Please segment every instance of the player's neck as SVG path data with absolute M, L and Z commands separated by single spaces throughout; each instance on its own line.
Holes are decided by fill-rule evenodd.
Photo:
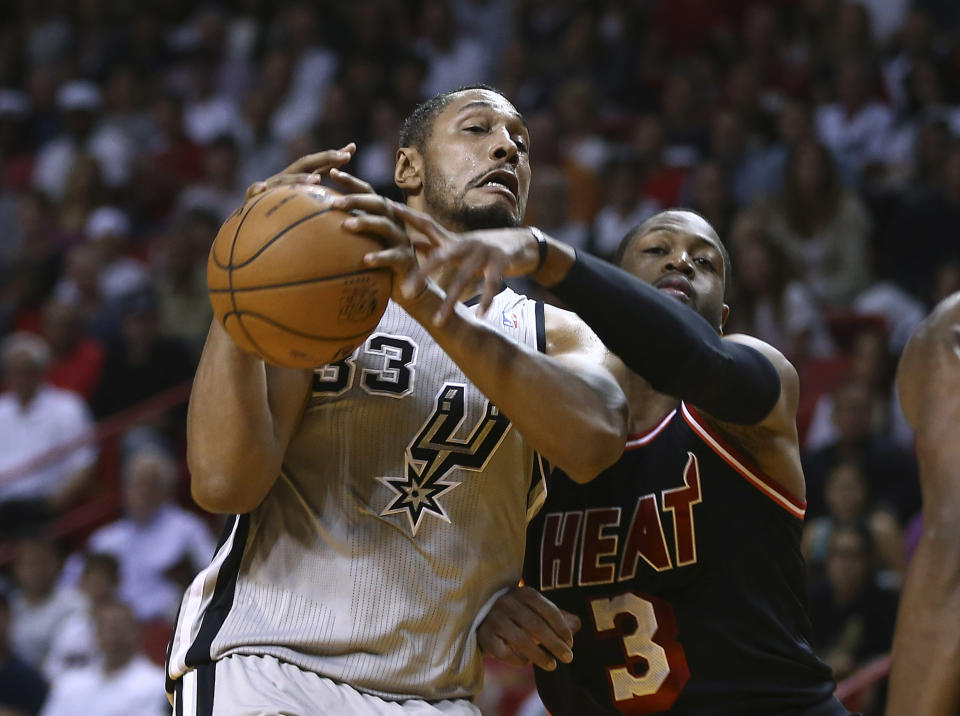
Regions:
M 631 410 L 631 418 L 629 430 L 629 434 L 636 435 L 645 433 L 656 426 L 668 413 L 679 406 L 680 400 L 676 397 L 655 391 L 646 380 L 635 374 L 631 374 L 627 397 Z

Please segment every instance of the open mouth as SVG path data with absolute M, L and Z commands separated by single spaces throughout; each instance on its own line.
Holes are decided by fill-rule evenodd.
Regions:
M 653 284 L 657 289 L 686 303 L 691 303 L 695 295 L 692 285 L 689 280 L 681 276 L 666 276 Z
M 516 175 L 509 171 L 502 169 L 498 169 L 484 176 L 476 185 L 479 188 L 487 188 L 495 190 L 508 195 L 517 203 L 519 192 L 519 181 Z

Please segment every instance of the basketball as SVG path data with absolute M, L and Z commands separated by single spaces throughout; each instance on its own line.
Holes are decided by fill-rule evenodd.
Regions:
M 392 273 L 384 268 L 370 269 L 363 264 L 363 255 L 383 248 L 376 240 L 342 230 L 341 223 L 349 214 L 328 207 L 338 193 L 322 186 L 290 184 L 272 188 L 256 196 L 234 212 L 221 227 L 213 243 L 207 265 L 208 290 L 213 311 L 235 343 L 243 350 L 281 367 L 310 369 L 337 361 L 349 355 L 375 329 L 386 308 L 392 287 Z

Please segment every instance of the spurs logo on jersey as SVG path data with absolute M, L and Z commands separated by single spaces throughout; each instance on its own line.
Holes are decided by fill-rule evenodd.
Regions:
M 463 439 L 454 436 L 466 417 L 465 396 L 467 388 L 464 384 L 446 383 L 436 395 L 434 409 L 416 437 L 406 449 L 405 477 L 383 476 L 376 478 L 394 493 L 394 499 L 382 510 L 381 515 L 406 514 L 412 532 L 415 536 L 426 513 L 449 523 L 449 518 L 439 498 L 462 483 L 446 478 L 454 468 L 481 472 L 509 430 L 510 422 L 493 404 L 487 401 L 484 413 L 468 437 Z

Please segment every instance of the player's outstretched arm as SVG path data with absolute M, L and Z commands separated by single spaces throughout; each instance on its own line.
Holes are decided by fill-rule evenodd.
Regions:
M 923 533 L 909 568 L 900 605 L 894 641 L 887 716 L 952 716 L 960 712 L 960 537 L 960 441 L 960 294 L 955 294 L 940 304 L 911 339 L 900 362 L 897 378 L 899 394 L 906 415 L 915 431 L 923 497 Z
M 448 321 L 440 322 L 433 320 L 448 296 L 432 281 L 413 299 L 403 295 L 399 288 L 416 261 L 403 228 L 391 217 L 392 203 L 378 196 L 355 195 L 334 201 L 334 207 L 365 212 L 344 221 L 343 228 L 377 237 L 391 248 L 367 257 L 368 265 L 389 267 L 395 273 L 393 298 L 426 328 L 443 350 L 458 364 L 473 384 L 508 416 L 516 430 L 547 460 L 563 469 L 573 480 L 589 481 L 619 458 L 625 445 L 629 411 L 620 379 L 605 361 L 608 352 L 590 330 L 571 313 L 551 310 L 546 316 L 547 355 L 512 340 L 479 318 L 458 301 Z

